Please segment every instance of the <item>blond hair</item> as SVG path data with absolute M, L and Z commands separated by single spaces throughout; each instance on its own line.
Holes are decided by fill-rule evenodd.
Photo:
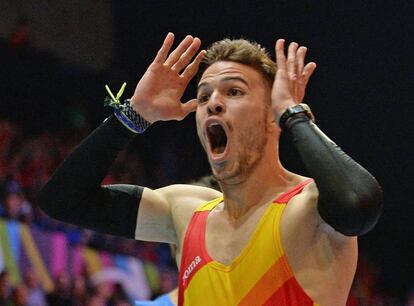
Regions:
M 247 65 L 255 69 L 262 74 L 271 87 L 273 84 L 277 68 L 276 63 L 271 58 L 268 52 L 260 44 L 244 39 L 231 39 L 227 38 L 213 43 L 207 50 L 200 64 L 197 79 L 199 80 L 207 68 L 218 61 L 231 61 Z

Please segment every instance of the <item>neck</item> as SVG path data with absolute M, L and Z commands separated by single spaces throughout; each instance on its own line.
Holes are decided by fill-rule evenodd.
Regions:
M 281 164 L 277 153 L 272 152 L 269 159 L 264 156 L 251 173 L 241 182 L 237 184 L 220 183 L 223 192 L 224 202 L 224 211 L 230 220 L 236 220 L 248 212 L 252 208 L 256 208 L 262 205 L 265 205 L 274 199 L 279 194 L 287 189 L 287 187 L 292 185 L 292 181 L 297 177 L 292 173 L 286 170 Z

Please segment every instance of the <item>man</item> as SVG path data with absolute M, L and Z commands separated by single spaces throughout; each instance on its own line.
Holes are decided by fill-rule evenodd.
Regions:
M 301 105 L 308 79 L 316 67 L 314 63 L 303 64 L 307 48 L 291 43 L 285 56 L 284 41 L 280 39 L 276 42 L 276 65 L 259 45 L 243 40 L 222 40 L 206 51 L 197 52 L 201 43 L 199 39 L 188 36 L 170 53 L 174 38 L 169 32 L 154 60 L 139 82 L 130 101 L 116 108 L 115 113 L 82 142 L 59 168 L 39 195 L 39 206 L 52 217 L 107 233 L 138 239 L 165 242 L 177 245 L 177 261 L 180 265 L 178 305 L 345 305 L 357 262 L 357 236 L 368 232 L 378 220 L 382 204 L 382 195 L 379 185 L 371 175 L 344 153 L 311 122 L 312 116 L 306 106 Z M 99 186 L 102 179 L 121 148 L 151 123 L 166 120 L 180 120 L 196 110 L 197 131 L 215 176 L 219 182 L 223 193 L 197 186 L 174 185 L 154 190 L 128 185 Z M 291 138 L 313 179 L 306 178 L 288 171 L 281 165 L 278 155 L 278 142 L 281 130 Z M 180 100 L 186 87 L 200 67 L 197 98 L 184 104 Z

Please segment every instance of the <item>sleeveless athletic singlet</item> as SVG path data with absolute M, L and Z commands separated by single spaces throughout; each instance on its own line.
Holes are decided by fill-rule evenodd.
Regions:
M 280 230 L 280 220 L 287 203 L 292 197 L 301 192 L 304 187 L 313 180 L 308 179 L 280 196 L 270 204 L 258 223 L 250 240 L 238 257 L 236 257 L 230 265 L 224 265 L 213 260 L 209 255 L 205 246 L 205 233 L 207 217 L 210 211 L 223 201 L 222 197 L 202 205 L 195 211 L 187 229 L 184 241 L 179 278 L 179 305 L 216 306 L 230 306 L 234 305 L 253 306 L 257 305 L 298 306 L 317 306 L 302 289 L 296 280 L 288 263 L 281 243 Z

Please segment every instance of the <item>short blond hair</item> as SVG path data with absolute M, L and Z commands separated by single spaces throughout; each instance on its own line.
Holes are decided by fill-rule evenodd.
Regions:
M 276 63 L 271 58 L 268 52 L 259 43 L 243 39 L 231 39 L 227 38 L 213 43 L 207 50 L 200 64 L 197 78 L 198 82 L 207 68 L 213 64 L 220 61 L 231 61 L 247 65 L 255 69 L 262 74 L 272 88 L 277 68 Z

